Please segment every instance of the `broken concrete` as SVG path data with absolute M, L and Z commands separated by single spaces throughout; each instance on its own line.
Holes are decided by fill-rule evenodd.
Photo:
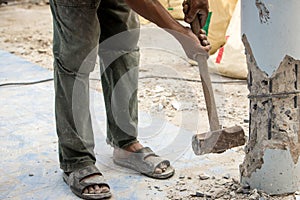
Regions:
M 251 187 L 261 189 L 269 193 L 274 194 L 292 193 L 299 189 L 300 185 L 298 174 L 300 174 L 300 166 L 298 163 L 300 152 L 300 142 L 299 144 L 300 129 L 299 125 L 300 119 L 299 108 L 300 104 L 299 97 L 299 92 L 300 84 L 299 79 L 300 75 L 299 71 L 300 61 L 288 56 L 286 56 L 275 73 L 269 78 L 267 74 L 260 69 L 256 62 L 245 34 L 243 40 L 246 49 L 247 61 L 249 72 L 248 77 L 248 81 L 250 107 L 249 141 L 245 148 L 246 156 L 244 162 L 240 167 L 241 179 L 244 184 L 249 184 Z

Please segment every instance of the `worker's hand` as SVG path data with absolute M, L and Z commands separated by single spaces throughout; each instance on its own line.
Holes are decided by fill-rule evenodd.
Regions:
M 199 33 L 197 35 L 193 33 L 191 29 L 187 27 L 186 26 L 184 33 L 182 33 L 174 35 L 178 41 L 179 41 L 183 48 L 187 56 L 191 59 L 195 59 L 195 56 L 200 53 L 201 54 L 206 54 L 211 48 L 209 41 L 208 42 L 207 37 L 205 31 L 201 29 Z
M 194 19 L 195 17 L 199 17 L 199 20 L 202 28 L 205 25 L 209 10 L 209 5 L 208 0 L 184 0 L 183 5 L 182 3 L 183 9 L 183 11 L 185 15 L 184 19 L 186 22 L 190 24 Z

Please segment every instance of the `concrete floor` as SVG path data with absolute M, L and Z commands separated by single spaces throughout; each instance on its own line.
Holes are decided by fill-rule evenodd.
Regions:
M 55 129 L 53 101 L 53 81 L 43 83 L 23 86 L 0 86 L 0 155 L 2 159 L 0 167 L 0 199 L 65 199 L 76 199 L 62 179 L 58 163 L 57 148 L 57 139 Z M 238 159 L 231 163 L 231 168 L 218 164 L 220 157 L 214 155 L 201 157 L 201 160 L 192 153 L 190 141 L 193 133 L 142 112 L 140 112 L 140 139 L 144 145 L 148 145 L 159 154 L 170 159 L 177 171 L 177 175 L 187 169 L 199 166 L 199 171 L 204 165 L 207 173 L 218 174 L 230 173 L 237 177 L 237 165 L 242 161 Z M 123 169 L 113 164 L 111 157 L 112 149 L 105 142 L 105 113 L 102 94 L 91 89 L 91 110 L 96 142 L 97 165 L 105 175 L 112 189 L 114 195 L 113 199 L 165 199 L 166 191 L 157 192 L 149 190 L 147 186 L 149 182 L 156 184 L 171 184 L 177 182 L 175 178 L 159 182 L 144 177 L 130 170 Z M 4 51 L 0 51 L 0 84 L 11 82 L 26 82 L 51 78 L 52 72 L 35 65 Z M 229 157 L 233 154 L 237 154 L 233 150 L 222 154 Z

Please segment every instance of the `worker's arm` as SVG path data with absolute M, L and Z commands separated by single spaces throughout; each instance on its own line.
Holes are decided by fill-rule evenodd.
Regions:
M 158 0 L 125 0 L 130 7 L 139 14 L 145 18 L 149 20 L 170 33 L 180 42 L 184 49 L 188 57 L 193 58 L 193 56 L 199 52 L 204 51 L 202 50 L 208 51 L 210 50 L 210 46 L 204 33 L 200 32 L 197 37 L 191 30 L 191 29 L 183 26 L 172 17 L 168 12 L 160 3 Z
M 205 25 L 209 10 L 209 5 L 208 0 L 184 0 L 183 4 L 183 11 L 185 15 L 184 19 L 187 23 L 191 23 L 195 18 L 195 17 L 199 17 L 200 23 L 202 28 Z

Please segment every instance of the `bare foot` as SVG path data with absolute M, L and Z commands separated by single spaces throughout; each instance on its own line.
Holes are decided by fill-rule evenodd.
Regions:
M 119 158 L 126 158 L 131 154 L 129 153 L 135 152 L 143 148 L 143 146 L 138 142 L 137 142 L 130 145 L 123 149 L 117 148 L 114 149 L 114 156 L 118 157 Z M 161 174 L 161 173 L 165 172 L 168 167 L 169 166 L 165 163 L 161 163 L 155 170 L 154 172 L 157 174 Z
M 110 191 L 110 190 L 107 186 L 103 185 L 93 185 L 95 186 L 90 186 L 84 189 L 83 193 L 86 194 L 95 194 L 106 193 Z M 100 175 L 91 175 L 93 176 L 89 176 L 83 179 L 83 181 L 86 180 L 94 178 Z

